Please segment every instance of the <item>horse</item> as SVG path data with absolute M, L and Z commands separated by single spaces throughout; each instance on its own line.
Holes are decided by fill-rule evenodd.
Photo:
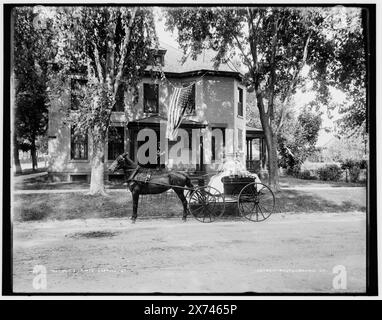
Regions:
M 167 191 L 171 189 L 175 192 L 182 203 L 183 207 L 183 215 L 182 220 L 185 222 L 187 218 L 188 210 L 188 206 L 186 198 L 183 191 L 188 188 L 193 189 L 194 187 L 188 175 L 184 173 L 176 171 L 168 171 L 156 173 L 154 170 L 151 171 L 152 175 L 141 181 L 137 179 L 134 179 L 144 167 L 142 167 L 129 158 L 128 152 L 125 152 L 117 157 L 113 163 L 108 168 L 109 172 L 113 173 L 121 169 L 124 171 L 125 178 L 127 178 L 128 187 L 132 193 L 133 205 L 132 223 L 135 223 L 137 216 L 139 196 L 142 194 L 159 194 Z M 131 169 L 133 169 L 133 173 L 129 174 L 128 173 Z

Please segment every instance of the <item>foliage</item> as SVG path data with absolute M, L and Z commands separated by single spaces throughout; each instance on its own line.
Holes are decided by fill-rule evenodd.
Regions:
M 342 133 L 349 133 L 349 128 L 351 135 L 358 132 L 363 132 L 368 133 L 366 94 L 366 79 L 367 75 L 366 70 L 366 43 L 363 39 L 366 33 L 367 23 L 366 11 L 364 10 L 361 15 L 362 27 L 353 26 L 349 32 L 347 40 L 339 54 L 341 72 L 337 71 L 340 75 L 338 78 L 340 87 L 348 94 L 349 102 L 341 106 L 339 111 L 343 117 L 339 122 Z
M 259 114 L 259 110 L 257 109 L 256 102 L 256 95 L 252 92 L 248 92 L 246 96 L 246 112 L 247 118 L 246 116 L 247 124 L 248 126 L 256 128 L 260 128 L 262 127 Z
M 52 55 L 51 45 L 52 35 L 48 30 L 44 30 L 36 26 L 35 14 L 32 8 L 28 7 L 21 7 L 14 10 L 14 50 L 13 54 L 14 60 L 14 74 L 16 86 L 15 95 L 14 126 L 17 138 L 17 147 L 24 151 L 31 150 L 32 154 L 36 152 L 36 139 L 46 133 L 48 120 L 46 87 L 48 68 L 48 61 Z
M 316 144 L 322 120 L 321 119 L 321 115 L 304 108 L 296 119 L 293 117 L 293 113 L 289 112 L 285 119 L 289 126 L 284 126 L 282 130 L 279 131 L 278 138 L 278 147 L 280 158 L 280 166 L 287 169 L 287 172 L 294 175 L 298 175 L 302 164 L 308 157 L 310 155 L 317 151 Z
M 361 169 L 365 169 L 366 167 L 366 161 L 364 160 L 357 160 L 351 159 L 347 159 L 342 162 L 341 163 L 341 168 L 348 171 L 350 176 L 350 181 L 353 182 L 357 182 L 361 171 Z
M 316 176 L 312 175 L 312 173 L 308 170 L 302 170 L 304 171 L 300 171 L 298 175 L 298 178 L 306 180 L 315 180 L 316 178 Z
M 366 139 L 365 141 L 366 136 L 362 135 L 354 135 L 349 137 L 345 136 L 340 138 L 334 138 L 322 151 L 322 156 L 324 161 L 342 162 L 348 159 L 359 160 L 363 159 L 367 156 L 368 152 L 368 144 Z
M 105 145 L 111 117 L 112 110 L 121 96 L 122 86 L 128 91 L 132 102 L 137 100 L 139 84 L 147 67 L 155 62 L 154 56 L 158 46 L 152 9 L 143 7 L 55 7 L 52 21 L 52 29 L 55 33 L 54 44 L 56 51 L 54 62 L 54 72 L 51 78 L 51 86 L 50 97 L 58 102 L 64 93 L 68 94 L 71 79 L 75 74 L 77 78 L 85 79 L 86 84 L 78 90 L 82 93 L 77 96 L 78 104 L 76 110 L 71 110 L 63 99 L 61 107 L 66 112 L 66 121 L 74 126 L 74 134 L 89 134 L 91 141 L 91 148 L 92 169 L 90 193 L 104 193 L 104 183 L 103 178 Z
M 322 167 L 318 168 L 317 173 L 320 180 L 327 181 L 337 181 L 341 178 L 342 174 L 342 170 L 341 169 L 338 165 L 334 164 L 329 164 Z
M 57 52 L 55 62 L 60 72 L 54 75 L 61 77 L 62 81 L 66 81 L 74 74 L 81 74 L 87 81 L 78 109 L 74 113 L 66 107 L 68 119 L 76 124 L 76 128 L 83 133 L 98 127 L 101 136 L 106 132 L 109 126 L 111 111 L 115 104 L 122 85 L 126 86 L 128 90 L 136 100 L 138 93 L 138 85 L 147 66 L 153 62 L 154 49 L 158 46 L 153 17 L 150 8 L 117 7 L 69 7 L 57 9 L 54 21 L 54 29 L 58 31 L 55 41 Z M 57 92 L 60 88 L 55 87 L 55 94 L 61 95 L 62 91 Z

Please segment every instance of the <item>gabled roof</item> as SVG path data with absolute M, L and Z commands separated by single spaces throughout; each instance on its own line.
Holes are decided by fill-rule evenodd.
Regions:
M 181 73 L 186 72 L 201 70 L 220 71 L 232 72 L 237 73 L 241 73 L 241 70 L 230 61 L 226 63 L 221 63 L 217 69 L 214 69 L 214 63 L 213 58 L 216 56 L 217 52 L 210 50 L 203 50 L 202 54 L 199 55 L 196 60 L 193 60 L 192 57 L 188 57 L 186 61 L 182 65 L 183 52 L 180 50 L 168 45 L 161 43 L 161 48 L 165 48 L 167 50 L 165 56 L 165 64 L 163 68 L 164 72 L 177 72 Z
M 240 78 L 245 73 L 241 69 L 238 63 L 235 63 L 230 60 L 220 64 L 216 70 L 214 67 L 214 63 L 213 58 L 216 56 L 217 52 L 210 49 L 206 49 L 198 56 L 196 60 L 192 59 L 192 57 L 188 57 L 184 63 L 182 63 L 183 53 L 181 50 L 160 41 L 160 46 L 159 51 L 164 52 L 164 65 L 162 69 L 165 73 L 174 76 L 185 76 L 200 75 L 200 72 L 212 75 L 220 75 L 236 77 Z M 147 70 L 151 70 L 149 66 Z

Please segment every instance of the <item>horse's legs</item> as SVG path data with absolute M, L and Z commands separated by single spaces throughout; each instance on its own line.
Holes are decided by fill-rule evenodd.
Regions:
M 136 188 L 135 187 L 132 191 L 133 207 L 133 213 L 131 219 L 133 224 L 135 222 L 137 218 L 138 203 L 139 199 L 139 190 Z
M 187 218 L 188 209 L 187 206 L 187 201 L 185 196 L 184 195 L 183 189 L 181 189 L 173 188 L 173 189 L 181 201 L 183 205 L 183 215 L 182 220 L 185 222 Z

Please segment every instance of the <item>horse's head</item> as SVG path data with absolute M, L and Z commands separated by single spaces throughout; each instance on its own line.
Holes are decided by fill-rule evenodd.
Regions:
M 121 169 L 126 169 L 131 168 L 134 163 L 133 162 L 128 156 L 128 153 L 126 152 L 117 157 L 109 167 L 108 170 L 112 173 Z

